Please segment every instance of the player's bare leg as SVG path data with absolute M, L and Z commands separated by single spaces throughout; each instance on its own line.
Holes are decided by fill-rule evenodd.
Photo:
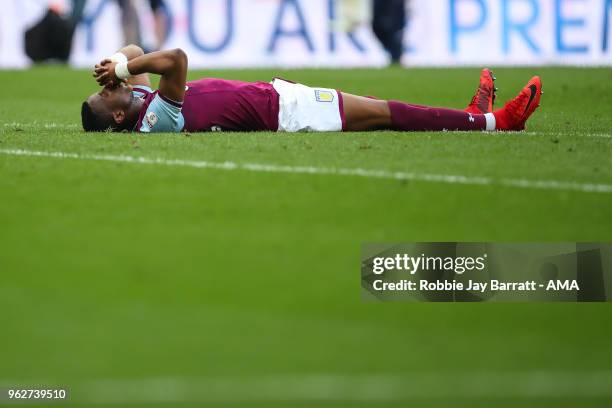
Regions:
M 391 113 L 387 101 L 349 94 L 342 92 L 343 99 L 346 131 L 362 131 L 382 129 L 390 129 L 392 124 L 391 119 Z

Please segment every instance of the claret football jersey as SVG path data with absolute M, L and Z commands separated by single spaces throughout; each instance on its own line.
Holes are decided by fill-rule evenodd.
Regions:
M 156 91 L 144 86 L 135 86 L 133 91 L 135 96 L 145 99 L 135 130 L 141 132 L 173 132 L 188 131 L 192 132 L 207 131 L 256 131 L 261 130 L 278 131 L 279 96 L 271 84 L 262 82 L 251 83 L 231 80 L 207 78 L 187 83 L 184 101 L 181 103 L 170 99 Z

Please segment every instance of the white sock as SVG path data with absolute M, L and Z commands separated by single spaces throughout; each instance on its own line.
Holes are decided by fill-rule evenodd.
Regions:
M 493 113 L 487 113 L 483 116 L 485 116 L 486 122 L 486 131 L 494 131 L 496 128 L 496 121 L 495 117 Z

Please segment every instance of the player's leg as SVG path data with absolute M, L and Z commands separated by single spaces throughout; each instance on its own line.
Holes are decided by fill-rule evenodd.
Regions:
M 479 85 L 475 93 L 468 106 L 464 111 L 474 114 L 485 114 L 493 111 L 493 107 L 496 97 L 497 88 L 495 86 L 495 82 L 496 78 L 491 70 L 485 67 L 481 72 L 480 76 Z M 415 104 L 410 105 L 426 108 L 427 106 Z M 366 96 L 366 98 L 377 99 L 381 99 L 373 96 Z
M 361 131 L 383 129 L 390 129 L 392 126 L 390 109 L 387 101 L 368 97 L 359 96 L 342 92 L 343 106 L 344 106 L 345 126 L 345 131 Z
M 133 0 L 116 0 L 121 10 L 121 23 L 123 28 L 124 40 L 124 44 L 141 44 L 140 31 L 140 20 Z
M 521 130 L 525 129 L 525 123 L 539 105 L 542 86 L 540 78 L 536 76 L 532 78 L 519 94 L 502 108 L 492 113 L 478 114 L 457 110 L 413 105 L 399 101 L 387 101 L 368 98 L 342 93 L 343 99 L 345 124 L 344 131 L 361 131 L 381 129 L 388 129 L 406 131 L 429 131 L 452 130 L 466 131 L 473 130 Z
M 168 26 L 168 16 L 165 10 L 166 6 L 164 0 L 149 0 L 149 4 L 154 18 L 154 30 L 156 41 L 156 50 L 160 50 L 162 46 L 166 39 L 167 30 Z
M 350 94 L 342 93 L 343 100 L 346 131 L 362 131 L 382 129 L 387 129 L 407 131 L 473 130 L 487 130 L 487 118 L 482 114 L 474 114 L 459 110 L 412 105 L 401 101 L 389 101 L 373 99 Z
M 345 108 L 345 116 L 347 116 L 347 104 L 348 106 L 348 117 L 345 130 L 359 131 L 362 130 L 389 129 L 393 128 L 393 123 L 391 119 L 391 112 L 388 102 L 370 96 L 364 97 L 343 93 Z M 495 97 L 494 77 L 492 71 L 486 68 L 481 71 L 479 86 L 474 96 L 465 111 L 474 114 L 484 114 L 492 111 L 493 104 Z M 422 114 L 431 108 L 423 105 L 409 104 L 411 110 Z M 421 107 L 421 111 L 416 109 Z M 463 118 L 467 115 L 461 115 Z M 470 117 L 468 114 L 468 121 Z
M 345 105 L 348 101 L 350 118 L 347 122 L 346 129 L 356 131 L 363 130 L 388 129 L 392 127 L 391 114 L 387 101 L 383 101 L 378 98 L 370 96 L 364 97 L 343 93 Z M 474 114 L 483 114 L 492 112 L 496 89 L 494 85 L 495 77 L 490 69 L 486 68 L 481 71 L 479 85 L 474 96 L 465 111 Z M 413 107 L 417 107 L 425 109 L 430 108 L 422 105 L 410 104 Z M 356 109 L 349 109 L 354 106 L 359 107 Z
M 391 62 L 395 64 L 399 64 L 403 51 L 403 35 L 406 24 L 405 0 L 374 0 L 373 4 L 372 27 L 374 33 L 391 57 Z

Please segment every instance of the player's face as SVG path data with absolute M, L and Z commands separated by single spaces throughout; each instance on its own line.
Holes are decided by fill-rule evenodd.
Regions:
M 108 113 L 112 113 L 121 110 L 126 110 L 129 106 L 133 97 L 131 86 L 122 83 L 118 86 L 114 87 L 104 87 L 100 92 L 92 94 L 88 99 L 88 102 L 94 111 Z

